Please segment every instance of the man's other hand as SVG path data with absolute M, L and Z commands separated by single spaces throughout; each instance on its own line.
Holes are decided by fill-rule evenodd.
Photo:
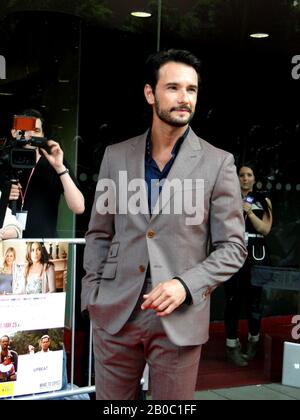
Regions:
M 171 279 L 163 283 L 159 283 L 150 293 L 144 295 L 143 297 L 145 300 L 141 307 L 142 310 L 151 309 L 155 310 L 158 316 L 162 317 L 166 316 L 170 314 L 185 301 L 186 297 L 186 292 L 184 287 L 179 280 L 175 279 Z
M 21 186 L 20 184 L 12 184 L 9 198 L 9 201 L 18 200 L 19 196 L 20 196 L 20 192 Z

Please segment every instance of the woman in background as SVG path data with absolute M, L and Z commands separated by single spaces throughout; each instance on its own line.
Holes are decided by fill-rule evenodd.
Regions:
M 13 277 L 14 263 L 16 259 L 16 252 L 14 248 L 13 247 L 9 247 L 6 251 L 4 256 L 3 265 L 0 269 L 0 294 L 8 294 L 12 293 L 12 285 Z
M 226 340 L 226 351 L 228 360 L 238 366 L 244 367 L 248 365 L 248 361 L 254 358 L 258 350 L 260 335 L 261 313 L 261 303 L 262 287 L 251 284 L 251 266 L 259 264 L 267 264 L 268 259 L 268 255 L 266 251 L 265 238 L 270 232 L 272 225 L 272 208 L 271 201 L 262 193 L 254 191 L 255 177 L 253 167 L 246 165 L 240 168 L 238 172 L 241 187 L 242 203 L 245 222 L 245 241 L 248 251 L 248 255 L 244 265 L 232 278 L 224 283 L 225 295 L 226 302 L 224 319 L 227 339 Z M 248 341 L 246 353 L 242 353 L 238 334 L 239 312 L 242 301 L 245 305 L 245 310 L 248 320 Z

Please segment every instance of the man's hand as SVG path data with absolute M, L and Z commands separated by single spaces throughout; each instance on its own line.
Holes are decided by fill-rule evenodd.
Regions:
M 12 184 L 9 198 L 9 201 L 16 200 L 18 200 L 20 194 L 20 190 L 21 186 L 20 184 L 16 185 L 17 184 Z
M 81 214 L 85 211 L 84 198 L 82 194 L 76 185 L 71 177 L 67 168 L 64 164 L 63 158 L 64 154 L 58 143 L 50 139 L 47 144 L 51 150 L 50 155 L 45 149 L 41 148 L 41 150 L 45 157 L 56 172 L 61 178 L 60 179 L 63 186 L 64 194 L 65 199 L 68 206 L 71 211 L 76 214 Z
M 142 310 L 151 309 L 155 310 L 158 316 L 162 317 L 166 316 L 170 314 L 185 301 L 186 297 L 186 292 L 184 287 L 179 280 L 175 279 L 171 279 L 163 283 L 159 283 L 149 294 L 145 294 L 143 297 L 145 300 L 141 307 Z
M 59 173 L 66 169 L 63 164 L 63 157 L 64 155 L 62 150 L 59 144 L 53 140 L 49 140 L 47 143 L 49 147 L 51 150 L 51 154 L 49 154 L 46 150 L 42 148 L 40 149 L 50 164 L 56 171 L 58 173 Z

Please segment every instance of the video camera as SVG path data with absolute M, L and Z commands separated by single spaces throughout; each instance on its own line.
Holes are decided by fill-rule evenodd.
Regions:
M 47 138 L 33 136 L 27 140 L 25 137 L 25 131 L 35 131 L 36 127 L 36 118 L 32 117 L 22 116 L 15 115 L 13 127 L 17 132 L 18 134 L 16 138 L 8 139 L 2 139 L 0 142 L 0 168 L 21 169 L 30 169 L 34 167 L 36 163 L 36 152 L 34 149 L 24 148 L 24 146 L 29 145 L 40 148 L 48 149 L 47 142 Z

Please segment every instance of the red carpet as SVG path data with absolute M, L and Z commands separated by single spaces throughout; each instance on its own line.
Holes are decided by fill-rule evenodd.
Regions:
M 210 328 L 210 339 L 208 343 L 203 346 L 202 355 L 200 363 L 197 385 L 197 390 L 204 390 L 242 386 L 268 383 L 281 381 L 283 341 L 293 341 L 291 335 L 291 331 L 294 326 L 291 322 L 292 315 L 284 317 L 272 317 L 264 318 L 262 324 L 262 332 L 261 347 L 256 359 L 250 362 L 248 367 L 243 368 L 237 367 L 227 361 L 225 355 L 225 339 L 224 326 L 223 322 L 211 323 Z M 84 361 L 87 362 L 87 357 L 83 357 L 87 341 L 86 333 L 82 331 L 76 331 L 75 371 L 75 383 L 79 385 L 85 385 L 87 378 L 87 366 L 84 366 Z M 240 340 L 245 347 L 247 340 L 247 325 L 246 321 L 240 321 Z M 65 342 L 68 358 L 68 366 L 70 369 L 70 333 L 67 329 L 65 332 Z
M 227 362 L 225 354 L 225 336 L 223 323 L 211 323 L 210 330 L 210 339 L 208 343 L 203 346 L 202 356 L 200 364 L 197 385 L 197 390 L 205 390 L 267 383 L 281 381 L 282 351 L 284 341 L 293 341 L 291 335 L 291 330 L 295 326 L 291 324 L 291 316 L 284 317 L 271 317 L 263 319 L 262 326 L 262 331 L 261 348 L 256 359 L 250 362 L 248 367 L 241 368 Z M 244 348 L 247 341 L 247 321 L 240 321 L 240 338 Z

